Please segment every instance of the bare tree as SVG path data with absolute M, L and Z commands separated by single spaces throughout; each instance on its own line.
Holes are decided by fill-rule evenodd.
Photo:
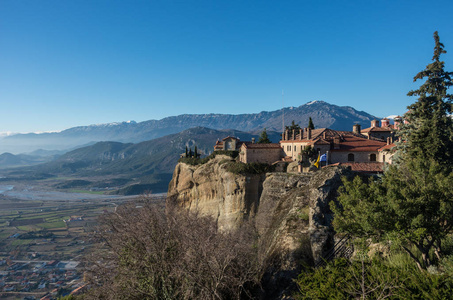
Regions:
M 401 287 L 394 282 L 398 282 L 397 278 L 392 278 L 390 272 L 384 272 L 378 267 L 374 268 L 365 261 L 369 260 L 366 254 L 360 253 L 358 254 L 360 261 L 360 267 L 352 267 L 351 270 L 353 280 L 347 284 L 345 291 L 355 299 L 365 300 L 366 299 L 370 299 L 383 300 L 394 296 L 396 290 Z
M 240 230 L 233 232 L 219 232 L 215 222 L 210 218 L 187 212 L 166 211 L 154 205 L 145 205 L 138 207 L 133 203 L 118 207 L 115 213 L 102 216 L 97 236 L 101 244 L 88 258 L 87 269 L 92 288 L 86 296 L 87 299 L 238 299 L 251 296 L 249 291 L 258 285 L 261 273 L 255 245 L 256 237 L 253 227 L 245 225 Z

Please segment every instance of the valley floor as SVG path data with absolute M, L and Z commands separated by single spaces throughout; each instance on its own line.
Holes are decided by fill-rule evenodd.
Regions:
M 26 296 L 39 298 L 50 293 L 54 296 L 66 294 L 84 285 L 82 257 L 93 245 L 92 233 L 95 229 L 97 216 L 114 211 L 119 204 L 135 199 L 137 196 L 122 196 L 52 191 L 48 186 L 36 186 L 21 182 L 9 182 L 0 184 L 0 299 L 22 299 Z

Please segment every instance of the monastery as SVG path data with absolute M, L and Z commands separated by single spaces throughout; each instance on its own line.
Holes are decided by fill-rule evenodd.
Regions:
M 254 141 L 248 142 L 241 141 L 237 138 L 229 136 L 216 143 L 213 151 L 226 150 L 239 150 L 239 160 L 244 163 L 257 163 L 278 164 L 296 162 L 301 166 L 309 161 L 306 150 L 313 149 L 319 155 L 325 155 L 326 161 L 320 165 L 338 165 L 349 166 L 352 170 L 369 173 L 382 173 L 384 164 L 392 162 L 395 133 L 401 123 L 401 117 L 396 117 L 392 126 L 387 118 L 381 119 L 381 124 L 376 120 L 371 121 L 371 127 L 361 130 L 361 125 L 355 124 L 352 131 L 339 131 L 326 128 L 313 129 L 305 128 L 298 130 L 285 130 L 279 143 L 261 144 Z M 299 173 L 305 168 L 299 167 Z

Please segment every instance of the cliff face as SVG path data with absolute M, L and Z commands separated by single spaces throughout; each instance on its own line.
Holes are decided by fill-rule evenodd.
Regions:
M 335 199 L 342 175 L 349 175 L 348 171 L 334 167 L 307 174 L 271 173 L 263 175 L 237 175 L 227 171 L 224 162 L 230 158 L 223 156 L 219 156 L 202 166 L 191 166 L 181 163 L 177 165 L 169 188 L 167 201 L 176 206 L 209 215 L 216 219 L 220 229 L 227 230 L 238 228 L 244 221 L 252 220 L 259 234 L 259 250 L 262 257 L 270 263 L 270 268 L 265 281 L 272 286 L 288 287 L 300 271 L 301 261 L 311 265 L 320 258 L 325 251 L 329 250 L 333 242 L 333 234 L 330 224 L 332 218 L 328 203 Z
M 168 196 L 168 201 L 179 207 L 188 209 L 192 211 L 197 211 L 202 214 L 211 216 L 216 219 L 221 230 L 229 230 L 237 228 L 246 220 L 256 215 L 265 175 L 252 175 L 248 176 L 236 175 L 226 171 L 224 162 L 231 159 L 226 156 L 218 156 L 202 166 L 192 166 L 180 163 L 176 167 L 171 181 L 169 185 Z

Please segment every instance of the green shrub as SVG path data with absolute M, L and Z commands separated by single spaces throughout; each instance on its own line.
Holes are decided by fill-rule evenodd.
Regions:
M 309 208 L 307 207 L 305 208 L 300 209 L 298 217 L 303 220 L 308 221 L 309 219 Z
M 230 157 L 234 159 L 234 158 L 238 157 L 239 153 L 239 151 L 225 151 L 221 150 L 223 151 L 215 151 L 211 154 L 203 158 L 187 157 L 181 157 L 178 161 L 178 162 L 183 163 L 194 166 L 197 165 L 201 165 L 206 163 L 210 160 L 214 158 L 218 155 L 225 155 Z
M 421 270 L 403 253 L 396 253 L 387 258 L 377 257 L 373 259 L 356 260 L 348 261 L 342 258 L 329 263 L 325 267 L 306 270 L 301 273 L 296 281 L 300 291 L 295 295 L 295 299 L 414 299 L 450 299 L 453 292 L 453 278 L 448 271 L 453 265 L 451 258 L 445 258 L 439 272 L 434 274 Z
M 230 172 L 234 174 L 243 174 L 241 175 L 250 174 L 263 174 L 269 172 L 271 172 L 275 170 L 275 166 L 273 166 L 263 163 L 247 163 L 247 164 L 239 162 L 234 162 L 232 161 L 228 163 L 227 162 L 226 167 L 227 171 Z

